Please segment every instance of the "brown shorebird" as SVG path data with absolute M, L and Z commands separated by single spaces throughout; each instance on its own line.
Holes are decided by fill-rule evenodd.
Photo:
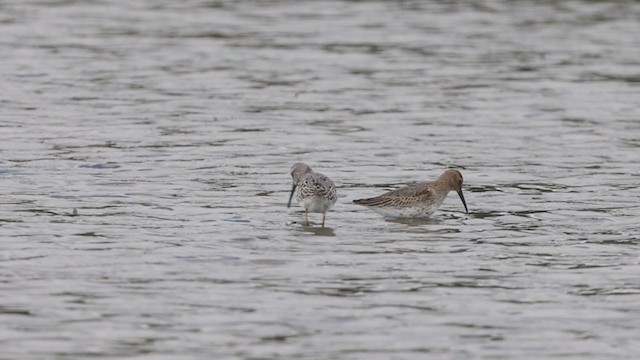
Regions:
M 314 172 L 309 166 L 303 163 L 295 163 L 291 169 L 291 174 L 293 181 L 291 192 L 287 207 L 290 207 L 291 201 L 296 190 L 299 187 L 296 199 L 305 210 L 305 225 L 309 225 L 308 216 L 309 212 L 323 214 L 322 223 L 322 227 L 324 227 L 326 214 L 331 207 L 336 203 L 337 197 L 336 188 L 332 180 L 322 174 Z
M 459 171 L 452 169 L 446 171 L 433 182 L 420 182 L 408 185 L 372 198 L 354 200 L 353 202 L 367 207 L 386 217 L 397 218 L 421 218 L 428 217 L 436 211 L 443 202 L 449 192 L 453 190 L 457 192 L 468 214 L 468 209 L 462 191 L 463 177 Z

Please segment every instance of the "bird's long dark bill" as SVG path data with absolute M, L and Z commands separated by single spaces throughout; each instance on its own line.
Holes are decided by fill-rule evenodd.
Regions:
M 465 208 L 465 212 L 468 213 L 468 211 L 465 199 L 463 195 L 462 190 L 458 191 L 457 192 L 460 197 Z
M 294 184 L 292 187 L 289 199 L 287 206 L 288 207 L 290 207 L 290 204 L 296 189 L 296 185 Z

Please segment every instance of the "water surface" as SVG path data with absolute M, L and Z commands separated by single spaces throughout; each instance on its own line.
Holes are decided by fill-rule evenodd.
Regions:
M 444 4 L 406 1 L 90 1 L 15 1 L 0 2 L 0 238 L 0 350 L 9 359 L 129 358 L 232 359 L 516 359 L 633 359 L 640 356 L 640 224 L 640 87 L 640 5 L 634 2 L 565 1 L 561 2 L 463 1 Z M 431 221 L 387 221 L 350 200 L 376 195 L 412 181 L 432 180 L 450 166 L 462 170 L 469 215 L 453 193 Z M 317 227 L 321 217 L 312 214 L 313 226 L 303 227 L 300 208 L 287 209 L 290 165 L 303 160 L 338 184 L 339 201 L 327 217 L 327 229 Z

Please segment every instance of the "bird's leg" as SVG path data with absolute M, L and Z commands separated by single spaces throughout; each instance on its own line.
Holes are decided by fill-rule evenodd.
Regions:
M 306 209 L 305 210 L 305 225 L 308 226 L 309 226 L 308 213 Z
M 323 229 L 325 225 L 325 219 L 326 213 L 323 213 L 322 224 Z

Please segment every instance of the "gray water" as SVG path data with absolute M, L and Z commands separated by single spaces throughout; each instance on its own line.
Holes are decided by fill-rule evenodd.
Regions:
M 0 358 L 5 359 L 603 359 L 637 359 L 640 352 L 640 4 L 632 1 L 463 1 L 440 3 L 413 1 L 160 1 L 156 0 L 36 1 L 0 1 Z M 389 221 L 350 200 L 376 195 L 410 182 L 431 180 L 451 166 L 464 173 L 468 215 L 454 192 L 430 221 Z M 318 213 L 307 228 L 300 207 L 285 208 L 291 183 L 289 167 L 300 160 L 335 180 L 340 197 L 322 230 Z

